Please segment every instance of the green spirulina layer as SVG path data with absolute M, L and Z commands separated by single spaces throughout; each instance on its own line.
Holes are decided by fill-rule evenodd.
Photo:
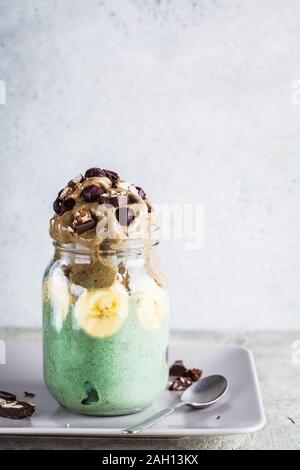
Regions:
M 167 349 L 168 345 L 168 328 L 167 321 L 158 329 L 148 330 L 143 328 L 139 322 L 134 302 L 130 303 L 129 314 L 121 327 L 113 336 L 105 338 L 94 338 L 86 334 L 83 330 L 75 328 L 72 319 L 72 313 L 73 307 L 70 307 L 68 315 L 60 331 L 56 330 L 53 323 L 53 310 L 50 302 L 45 302 L 43 319 L 44 339 L 44 375 L 46 384 L 53 397 L 63 406 L 74 412 L 90 415 L 115 415 L 128 414 L 141 410 L 150 405 L 159 397 L 166 387 L 168 376 Z

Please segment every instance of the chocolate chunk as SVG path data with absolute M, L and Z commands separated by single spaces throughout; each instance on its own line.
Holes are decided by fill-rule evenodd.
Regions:
M 178 360 L 174 362 L 174 363 L 171 367 L 169 373 L 170 376 L 184 376 L 184 375 L 187 370 L 187 369 L 184 365 L 182 360 Z
M 98 177 L 104 177 L 106 176 L 106 172 L 100 168 L 95 167 L 87 170 L 85 174 L 85 178 Z
M 97 222 L 94 216 L 90 210 L 85 208 L 82 208 L 76 212 L 73 223 L 73 227 L 74 229 L 77 234 L 81 234 L 87 231 L 92 229 L 96 226 Z
M 82 190 L 82 195 L 86 202 L 94 202 L 99 200 L 99 196 L 104 192 L 104 189 L 100 186 L 99 186 L 92 184 L 92 185 L 85 187 L 83 191 Z
M 140 187 L 136 186 L 136 188 L 140 197 L 143 199 L 145 199 L 146 195 L 145 191 Z
M 118 208 L 116 212 L 116 217 L 121 226 L 129 226 L 133 221 L 135 217 L 132 209 L 125 207 L 120 207 L 122 208 Z
M 24 391 L 24 395 L 25 397 L 34 398 L 35 396 L 35 394 L 31 392 Z
M 16 401 L 16 395 L 15 395 L 9 392 L 1 391 L 0 392 L 0 400 L 5 400 L 9 402 L 12 401 Z
M 199 369 L 195 368 L 186 370 L 183 376 L 189 378 L 194 382 L 198 381 L 201 377 L 203 372 Z
M 183 391 L 185 390 L 192 385 L 192 380 L 186 377 L 177 377 L 171 384 L 169 387 L 169 390 L 172 391 Z
M 111 170 L 106 170 L 105 168 L 104 173 L 105 171 L 105 175 L 112 183 L 114 187 L 118 182 L 120 179 L 119 175 L 115 172 Z
M 184 365 L 182 360 L 176 360 L 170 369 L 169 374 L 172 377 L 177 377 L 174 381 L 172 385 L 174 387 L 180 387 L 185 386 L 186 382 L 187 379 L 187 383 L 192 382 L 190 383 L 195 382 L 200 379 L 202 375 L 202 371 L 199 369 L 195 368 L 191 369 L 187 369 Z M 179 382 L 178 383 L 179 379 L 184 379 L 184 382 Z
M 36 408 L 34 404 L 26 402 L 20 401 L 9 401 L 0 399 L 0 416 L 5 418 L 14 419 L 22 419 L 31 417 L 34 412 Z

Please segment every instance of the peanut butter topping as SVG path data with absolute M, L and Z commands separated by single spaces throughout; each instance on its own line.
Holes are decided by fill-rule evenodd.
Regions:
M 86 172 L 85 177 L 80 175 L 69 182 L 67 186 L 58 194 L 53 206 L 56 213 L 50 222 L 50 236 L 60 244 L 65 244 L 69 243 L 82 245 L 92 250 L 100 246 L 105 241 L 109 241 L 113 244 L 118 244 L 127 239 L 148 239 L 150 234 L 156 227 L 156 222 L 150 201 L 142 189 L 128 182 L 121 180 L 115 172 L 98 168 L 92 168 Z
M 120 247 L 125 240 L 149 240 L 153 231 L 157 228 L 157 221 L 151 203 L 143 189 L 131 183 L 121 180 L 115 171 L 92 168 L 86 171 L 85 176 L 80 175 L 72 180 L 59 193 L 53 205 L 55 214 L 50 223 L 50 236 L 61 245 L 68 244 L 81 245 L 89 249 L 92 261 L 90 265 L 71 265 L 70 282 L 88 289 L 95 288 L 108 287 L 114 283 L 118 272 L 118 267 L 100 255 L 100 250 L 114 249 L 115 246 Z

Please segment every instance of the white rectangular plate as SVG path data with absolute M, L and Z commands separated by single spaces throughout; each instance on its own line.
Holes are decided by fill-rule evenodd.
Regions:
M 245 348 L 234 346 L 212 346 L 195 343 L 181 344 L 171 344 L 170 351 L 170 363 L 177 359 L 182 359 L 187 367 L 199 367 L 204 371 L 204 375 L 221 374 L 228 378 L 229 388 L 227 393 L 220 403 L 205 410 L 193 410 L 187 407 L 181 409 L 143 433 L 138 435 L 126 435 L 126 437 L 136 438 L 140 436 L 169 437 L 196 435 L 218 435 L 254 432 L 262 428 L 266 422 L 253 358 L 251 352 Z M 7 365 L 0 365 L 0 390 L 16 393 L 19 400 L 24 399 L 24 391 L 36 393 L 34 401 L 38 408 L 32 418 L 18 421 L 0 418 L 0 434 L 27 435 L 41 435 L 124 436 L 122 430 L 150 416 L 158 410 L 173 405 L 178 398 L 178 393 L 166 391 L 156 403 L 140 413 L 119 417 L 91 417 L 73 414 L 60 407 L 47 391 L 43 382 L 42 369 L 42 347 L 40 343 L 13 342 L 7 344 Z

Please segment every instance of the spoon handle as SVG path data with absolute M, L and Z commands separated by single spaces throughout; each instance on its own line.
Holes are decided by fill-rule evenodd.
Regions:
M 135 434 L 143 431 L 147 429 L 153 425 L 154 424 L 160 421 L 171 414 L 177 409 L 173 407 L 171 407 L 159 411 L 151 417 L 127 429 L 121 431 L 124 433 L 129 434 Z

